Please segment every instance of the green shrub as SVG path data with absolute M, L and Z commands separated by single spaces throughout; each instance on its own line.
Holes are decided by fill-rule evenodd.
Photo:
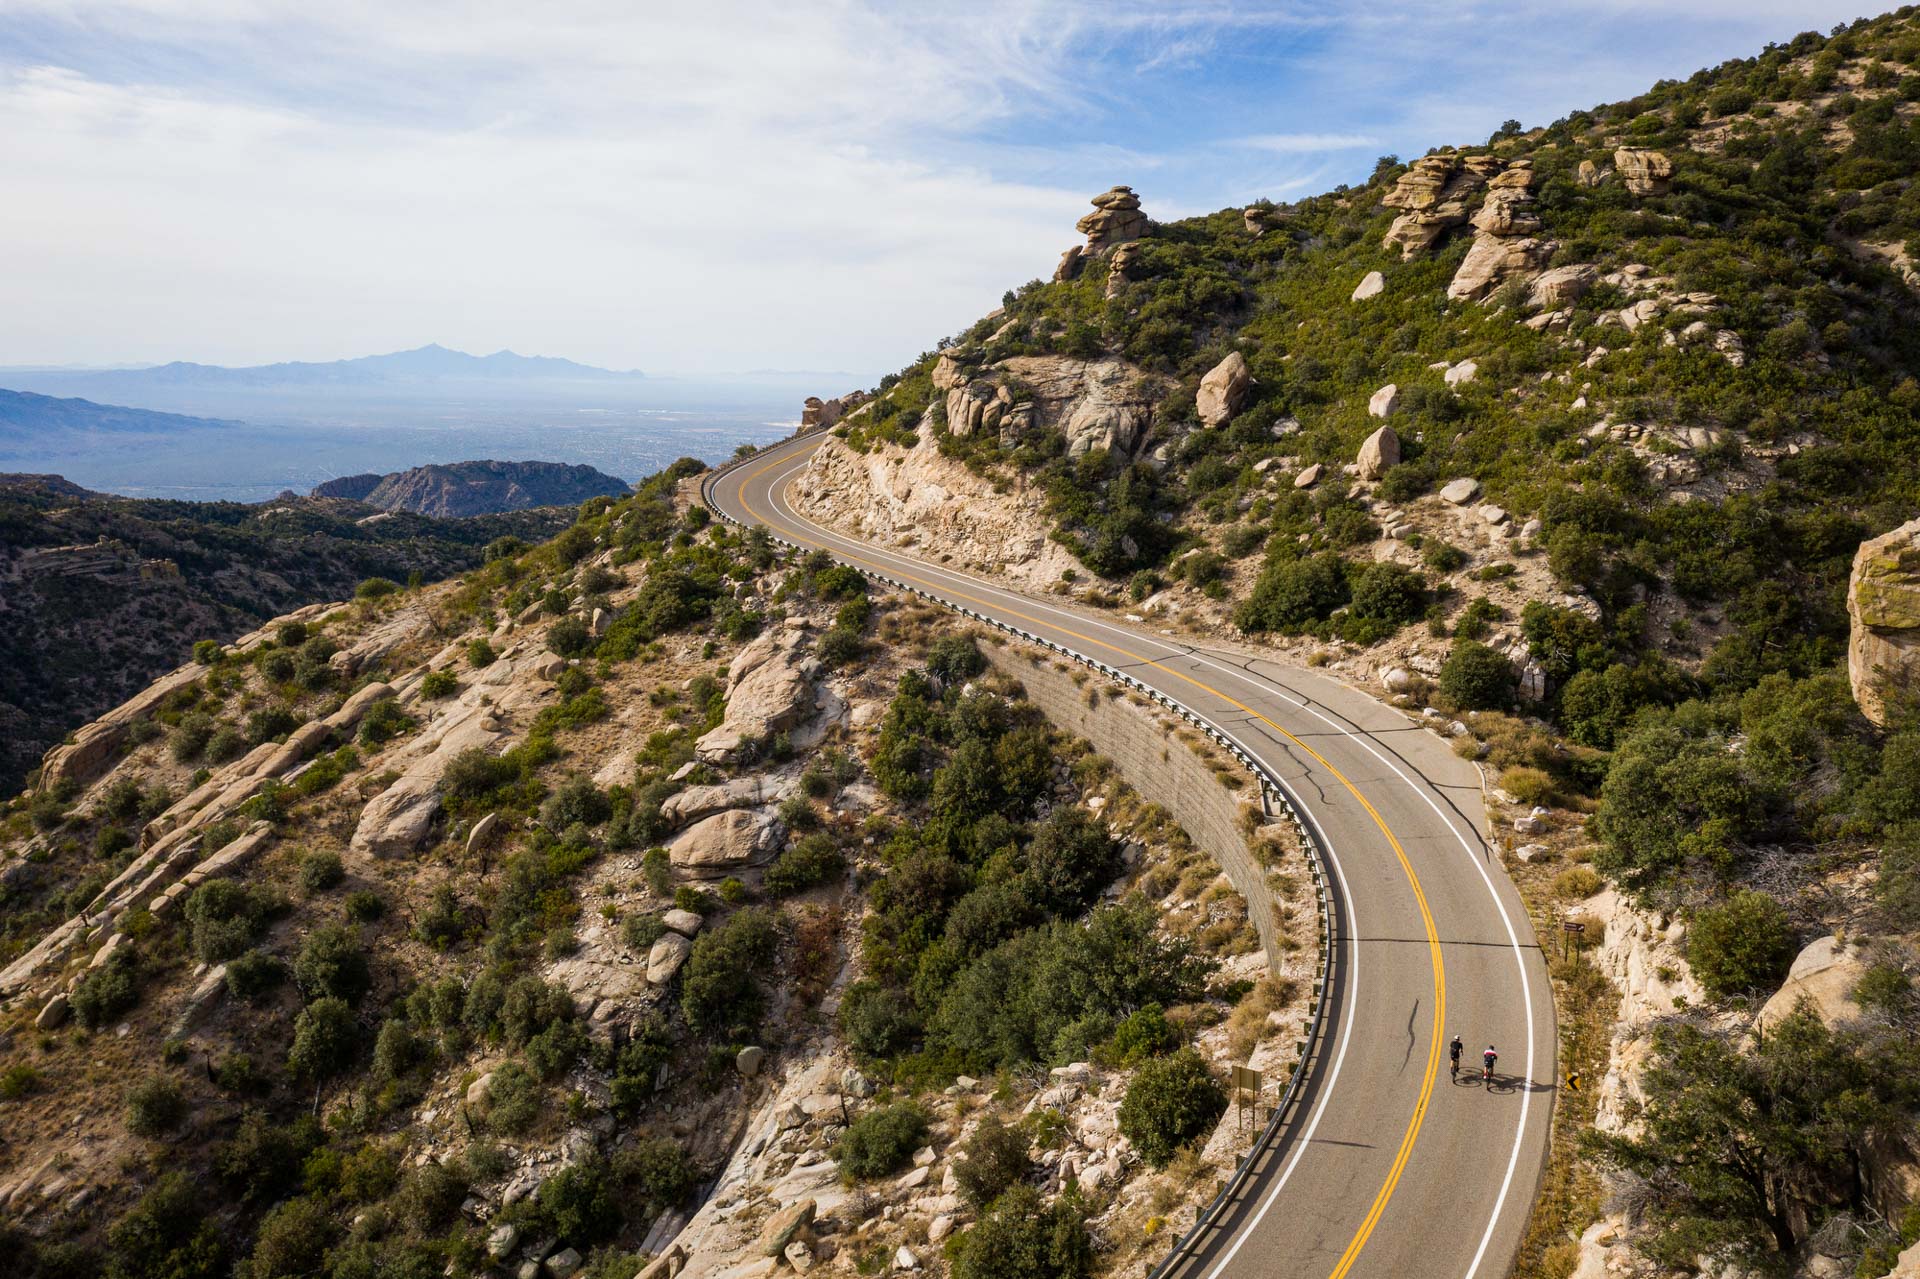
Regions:
M 871 979 L 862 979 L 851 984 L 844 993 L 839 1012 L 840 1031 L 855 1053 L 874 1060 L 887 1058 L 907 1048 L 919 1036 L 920 1026 L 912 1001 L 903 993 Z
M 831 836 L 824 832 L 816 831 L 795 842 L 780 854 L 764 873 L 763 883 L 767 891 L 776 896 L 787 896 L 833 881 L 844 873 L 845 863 L 841 852 Z
M 563 830 L 577 823 L 589 827 L 599 826 L 612 815 L 612 805 L 607 795 L 583 774 L 576 774 L 562 784 L 541 807 L 541 822 L 551 830 Z
M 873 1108 L 855 1118 L 848 1126 L 835 1149 L 835 1155 L 845 1176 L 855 1180 L 869 1180 L 897 1172 L 909 1162 L 913 1153 L 926 1141 L 929 1125 L 927 1114 L 909 1101 Z
M 285 1201 L 274 1208 L 262 1221 L 248 1265 L 248 1279 L 298 1279 L 325 1274 L 324 1265 L 328 1251 L 338 1237 L 339 1227 L 328 1204 L 321 1199 L 302 1196 Z
M 1458 640 L 1454 645 L 1439 674 L 1440 692 L 1456 707 L 1467 710 L 1501 709 L 1512 705 L 1517 686 L 1517 674 L 1508 658 L 1486 645 L 1470 640 Z
M 134 1007 L 139 997 L 139 985 L 135 959 L 127 948 L 122 947 L 107 963 L 84 973 L 70 996 L 72 1012 L 87 1029 L 96 1029 Z
M 477 669 L 491 666 L 497 655 L 486 638 L 478 638 L 469 642 L 466 648 L 466 655 L 469 665 Z
M 490 1130 L 505 1136 L 515 1136 L 525 1133 L 537 1119 L 543 1103 L 544 1090 L 532 1072 L 519 1062 L 510 1060 L 496 1067 L 489 1082 L 486 1121 Z
M 1603 885 L 1603 881 L 1597 872 L 1586 866 L 1574 866 L 1558 874 L 1553 881 L 1553 891 L 1557 897 L 1568 900 L 1584 899 L 1598 892 Z
M 1179 1030 L 1167 1020 L 1160 1005 L 1154 1002 L 1130 1014 L 1116 1027 L 1108 1046 L 1110 1058 L 1121 1065 L 1132 1066 L 1151 1057 L 1167 1053 L 1180 1045 Z
M 384 915 L 386 908 L 385 902 L 379 893 L 371 889 L 358 889 L 348 894 L 343 903 L 347 916 L 355 921 L 368 922 L 378 919 Z
M 761 1009 L 761 994 L 757 976 L 772 958 L 777 940 L 776 917 L 766 908 L 747 908 L 736 913 L 721 925 L 699 936 L 683 969 L 681 1007 L 689 1027 L 697 1034 L 720 1035 L 753 1027 Z
M 442 669 L 430 672 L 422 681 L 420 688 L 421 695 L 428 699 L 439 699 L 451 696 L 457 692 L 460 686 L 458 679 L 451 670 Z
M 1009 1188 L 1024 1181 L 1032 1166 L 1029 1141 L 1025 1133 L 1002 1124 L 996 1116 L 988 1115 L 979 1124 L 964 1146 L 962 1158 L 954 1164 L 954 1173 L 961 1195 L 978 1211 L 984 1211 Z
M 363 600 L 376 600 L 398 593 L 401 589 L 398 583 L 383 577 L 373 577 L 360 582 L 355 591 L 355 598 Z
M 108 1231 L 107 1279 L 219 1279 L 228 1272 L 222 1236 L 205 1216 L 205 1193 L 182 1173 L 172 1172 L 162 1175 L 132 1209 L 118 1219 Z
M 322 1081 L 342 1072 L 350 1065 L 359 1048 L 360 1032 L 350 1007 L 343 998 L 326 996 L 315 1000 L 302 1010 L 295 1021 L 293 1042 L 289 1052 L 288 1065 L 295 1075 L 311 1081 Z
M 249 1003 L 256 1002 L 280 985 L 286 978 L 286 967 L 278 958 L 257 950 L 250 950 L 227 962 L 225 981 L 229 993 L 236 998 Z
M 243 734 L 232 725 L 222 724 L 215 727 L 206 741 L 203 756 L 210 764 L 221 764 L 237 758 L 246 751 L 247 743 Z
M 247 888 L 236 881 L 216 878 L 204 882 L 187 898 L 184 913 L 190 926 L 192 943 L 196 957 L 204 963 L 217 964 L 239 955 L 250 946 L 265 924 L 268 905 Z
M 272 740 L 280 739 L 301 725 L 302 720 L 287 708 L 276 706 L 269 706 L 252 712 L 247 719 L 246 739 L 250 745 L 257 745 Z
M 1063 1196 L 1048 1205 L 1030 1185 L 1016 1185 L 1007 1190 L 970 1230 L 959 1236 L 953 1247 L 953 1279 L 1086 1279 L 1094 1273 L 1094 1255 L 1083 1212 L 1074 1196 Z
M 344 866 L 338 854 L 328 850 L 316 850 L 304 854 L 298 861 L 297 878 L 300 885 L 308 894 L 316 894 L 327 891 L 341 883 L 345 876 Z
M 414 727 L 414 721 L 402 711 L 396 698 L 383 697 L 368 706 L 360 722 L 358 733 L 359 741 L 365 745 L 381 745 Z
M 1148 1060 L 1139 1069 L 1128 1088 L 1119 1111 L 1119 1127 L 1151 1166 L 1164 1168 L 1181 1147 L 1209 1132 L 1227 1106 L 1227 1096 L 1197 1052 L 1188 1047 L 1166 1057 Z
M 549 627 L 545 637 L 548 649 L 561 657 L 572 658 L 584 656 L 594 648 L 595 642 L 587 622 L 577 617 L 562 617 Z
M 1769 990 L 1783 978 L 1796 952 L 1793 930 L 1783 907 L 1771 897 L 1758 892 L 1740 890 L 1723 903 L 1697 912 L 1688 930 L 1686 946 L 1689 963 L 1704 987 L 1716 997 Z
M 304 996 L 311 1001 L 333 996 L 352 1004 L 364 996 L 371 984 L 371 975 L 367 954 L 357 930 L 342 924 L 327 924 L 313 929 L 294 961 L 295 980 Z
M 945 635 L 935 642 L 929 650 L 926 666 L 929 673 L 939 679 L 950 682 L 963 681 L 983 672 L 987 665 L 986 658 L 980 653 L 971 635 Z
M 146 1077 L 129 1091 L 127 1099 L 127 1126 L 135 1135 L 151 1138 L 160 1137 L 178 1128 L 188 1113 L 186 1100 L 177 1083 L 169 1076 L 154 1074 Z
M 620 1225 L 621 1215 L 606 1162 L 596 1155 L 572 1164 L 546 1178 L 537 1190 L 536 1201 L 542 1228 L 548 1234 L 584 1246 L 599 1242 L 612 1234 Z

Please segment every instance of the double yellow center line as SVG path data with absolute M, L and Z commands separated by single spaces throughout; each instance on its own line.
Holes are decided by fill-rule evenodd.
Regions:
M 946 597 L 967 601 L 1004 616 L 1013 617 L 1119 655 L 1132 664 L 1146 665 L 1199 689 L 1266 725 L 1318 763 L 1362 806 L 1392 848 L 1417 902 L 1425 931 L 1433 973 L 1434 1017 L 1427 1064 L 1415 1107 L 1391 1167 L 1367 1213 L 1328 1278 L 1345 1279 L 1371 1235 L 1397 1187 L 1425 1117 L 1438 1074 L 1442 1029 L 1445 1023 L 1446 995 L 1443 958 L 1435 924 L 1420 881 L 1400 841 L 1375 807 L 1343 773 L 1316 750 L 1260 712 L 1199 679 L 1117 645 L 1059 624 L 906 572 L 895 565 L 881 563 L 836 547 L 828 547 L 785 525 L 778 525 L 751 504 L 746 487 L 760 476 L 789 460 L 783 456 L 749 473 L 739 483 L 739 501 L 748 514 L 770 529 L 777 528 L 792 540 L 912 581 Z

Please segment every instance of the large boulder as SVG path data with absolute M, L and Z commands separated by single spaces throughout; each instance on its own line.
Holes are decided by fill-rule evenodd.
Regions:
M 730 762 L 748 740 L 760 740 L 794 727 L 814 704 L 813 682 L 821 667 L 816 659 L 796 651 L 805 633 L 785 629 L 768 632 L 743 649 L 730 666 L 726 709 L 722 722 L 695 742 L 696 758 L 709 763 Z
M 773 812 L 764 810 L 735 810 L 717 813 L 696 823 L 670 841 L 667 847 L 672 867 L 695 878 L 721 878 L 742 868 L 766 861 L 779 849 L 784 835 L 784 826 Z
M 1379 270 L 1368 271 L 1354 290 L 1350 300 L 1356 302 L 1367 300 L 1380 295 L 1384 290 L 1384 277 Z
M 1075 228 L 1087 236 L 1086 252 L 1097 254 L 1115 245 L 1139 238 L 1147 230 L 1148 220 L 1141 210 L 1141 201 L 1129 186 L 1117 186 L 1093 198 L 1094 211 L 1082 217 Z
M 1377 418 L 1389 418 L 1398 410 L 1400 397 L 1397 384 L 1387 384 L 1377 390 L 1370 398 L 1368 406 L 1369 416 Z
M 1236 350 L 1229 354 L 1202 378 L 1197 394 L 1197 406 L 1200 419 L 1207 427 L 1218 427 L 1232 418 L 1244 404 L 1252 380 L 1245 358 Z
M 1865 716 L 1883 726 L 1887 719 L 1886 690 L 1891 687 L 1910 689 L 1920 668 L 1920 520 L 1914 520 L 1862 544 L 1855 555 L 1846 596 L 1851 626 L 1847 661 L 1853 694 Z
M 1760 1010 L 1757 1023 L 1761 1029 L 1770 1028 L 1793 1012 L 1802 1000 L 1807 1000 L 1824 1023 L 1830 1026 L 1859 1017 L 1862 1010 L 1852 999 L 1852 990 L 1868 966 L 1836 936 L 1829 935 L 1818 939 L 1806 946 L 1795 959 L 1781 987 Z
M 785 798 L 794 788 L 795 783 L 765 776 L 752 776 L 732 779 L 720 784 L 690 787 L 671 796 L 660 805 L 661 813 L 671 824 L 678 826 L 709 815 L 729 809 L 758 806 Z
M 1657 150 L 1635 147 L 1623 147 L 1614 152 L 1614 166 L 1630 193 L 1637 196 L 1664 195 L 1670 189 L 1673 167 L 1670 158 Z
M 1582 263 L 1552 268 L 1541 273 L 1533 283 L 1528 302 L 1533 306 L 1549 310 L 1557 310 L 1577 303 L 1599 276 L 1598 268 L 1591 264 Z
M 776 1211 L 764 1222 L 759 1241 L 764 1255 L 771 1257 L 783 1256 L 785 1248 L 802 1234 L 813 1222 L 818 1202 L 813 1198 L 808 1198 Z
M 1363 443 L 1356 457 L 1357 477 L 1363 480 L 1377 480 L 1390 468 L 1399 463 L 1401 456 L 1400 444 L 1397 435 L 1391 426 L 1383 425 L 1370 435 Z
M 1555 242 L 1526 237 L 1519 238 L 1481 234 L 1475 240 L 1448 287 L 1448 296 L 1453 299 L 1480 300 L 1490 296 L 1499 285 L 1509 279 L 1529 276 L 1543 269 L 1557 247 Z

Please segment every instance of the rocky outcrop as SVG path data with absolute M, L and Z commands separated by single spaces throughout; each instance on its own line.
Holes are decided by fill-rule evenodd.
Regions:
M 1206 427 L 1218 427 L 1230 420 L 1243 406 L 1252 381 L 1246 360 L 1239 351 L 1231 353 L 1205 375 L 1199 386 L 1196 399 L 1200 420 Z
M 945 408 L 949 433 L 962 437 L 985 431 L 997 432 L 1002 443 L 1011 445 L 1033 429 L 1057 429 L 1066 436 L 1071 456 L 1099 448 L 1131 455 L 1145 439 L 1163 388 L 1161 381 L 1119 357 L 1084 359 L 1062 356 L 1021 356 L 979 368 L 970 365 L 965 355 L 948 351 L 938 359 L 932 376 L 935 388 L 946 391 Z
M 1598 268 L 1590 264 L 1573 264 L 1545 270 L 1534 280 L 1529 297 L 1529 305 L 1543 309 L 1556 310 L 1571 306 L 1579 301 L 1599 276 Z
M 1401 458 L 1400 444 L 1397 435 L 1391 426 L 1383 425 L 1375 431 L 1362 443 L 1356 458 L 1356 475 L 1363 480 L 1376 480 L 1382 477 L 1389 468 L 1398 464 Z
M 1462 158 L 1449 151 L 1417 159 L 1382 200 L 1382 206 L 1402 210 L 1383 239 L 1383 248 L 1400 248 L 1403 260 L 1412 259 L 1429 250 L 1451 229 L 1468 221 L 1467 200 L 1503 167 L 1496 157 L 1479 155 Z
M 668 843 L 668 851 L 674 870 L 696 878 L 719 878 L 770 859 L 780 848 L 786 831 L 776 814 L 767 810 L 735 810 L 724 811 L 699 821 Z
M 43 758 L 38 788 L 45 791 L 63 783 L 86 784 L 103 774 L 125 746 L 132 723 L 149 716 L 172 693 L 204 675 L 206 668 L 195 662 L 172 672 L 97 720 L 78 729 L 71 742 L 56 747 Z
M 1550 259 L 1557 246 L 1554 242 L 1525 237 L 1516 238 L 1482 235 L 1477 237 L 1448 288 L 1449 298 L 1468 300 L 1484 300 L 1501 284 L 1510 279 L 1528 276 L 1542 269 Z
M 1890 689 L 1913 690 L 1920 667 L 1920 520 L 1914 520 L 1860 545 L 1854 558 L 1847 593 L 1850 627 L 1848 667 L 1853 694 L 1864 715 L 1883 727 L 1887 719 L 1887 693 Z
M 824 400 L 816 396 L 807 397 L 804 402 L 800 423 L 802 429 L 817 427 L 831 427 L 870 400 L 871 396 L 865 390 L 856 390 L 837 397 Z
M 1502 171 L 1489 182 L 1487 195 L 1481 207 L 1471 219 L 1472 225 L 1483 234 L 1503 237 L 1533 234 L 1541 228 L 1540 219 L 1534 210 L 1535 200 L 1531 190 L 1533 178 L 1530 161 L 1515 161 L 1513 165 Z
M 921 431 L 916 444 L 906 449 L 875 449 L 861 454 L 829 436 L 789 490 L 790 499 L 812 518 L 883 545 L 912 548 L 959 565 L 982 567 L 1030 587 L 1059 582 L 1061 573 L 1078 565 L 1071 555 L 1049 537 L 1044 495 L 1024 476 L 1016 473 L 996 492 L 993 482 L 969 470 L 962 461 L 944 456 L 932 431 Z
M 798 651 L 806 641 L 806 631 L 788 627 L 765 633 L 742 650 L 729 666 L 727 704 L 723 721 L 699 739 L 695 748 L 696 757 L 711 764 L 733 761 L 744 745 L 796 727 L 815 704 L 813 683 L 821 668 L 817 659 Z
M 676 826 L 728 809 L 751 807 L 779 801 L 794 792 L 796 782 L 765 776 L 733 778 L 721 784 L 690 787 L 671 796 L 661 804 L 661 814 Z
M 1614 152 L 1614 166 L 1630 194 L 1641 197 L 1663 195 L 1670 191 L 1673 165 L 1669 157 L 1660 151 L 1636 147 L 1623 147 Z
M 1141 210 L 1140 200 L 1129 186 L 1116 186 L 1092 199 L 1094 210 L 1076 222 L 1076 228 L 1087 237 L 1086 243 L 1066 251 L 1054 275 L 1056 281 L 1071 279 L 1077 276 L 1089 260 L 1100 256 L 1116 246 L 1141 237 L 1147 230 L 1148 220 Z
M 1256 204 L 1245 207 L 1242 211 L 1243 225 L 1248 233 L 1257 237 L 1274 229 L 1285 222 L 1288 216 L 1287 212 L 1280 207 L 1269 204 Z

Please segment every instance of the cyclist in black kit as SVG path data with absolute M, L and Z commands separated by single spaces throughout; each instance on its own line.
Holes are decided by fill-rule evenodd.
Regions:
M 1451 1076 L 1457 1078 L 1460 1066 L 1460 1062 L 1463 1050 L 1463 1044 L 1461 1039 L 1457 1034 L 1452 1040 L 1450 1045 L 1451 1071 Z

